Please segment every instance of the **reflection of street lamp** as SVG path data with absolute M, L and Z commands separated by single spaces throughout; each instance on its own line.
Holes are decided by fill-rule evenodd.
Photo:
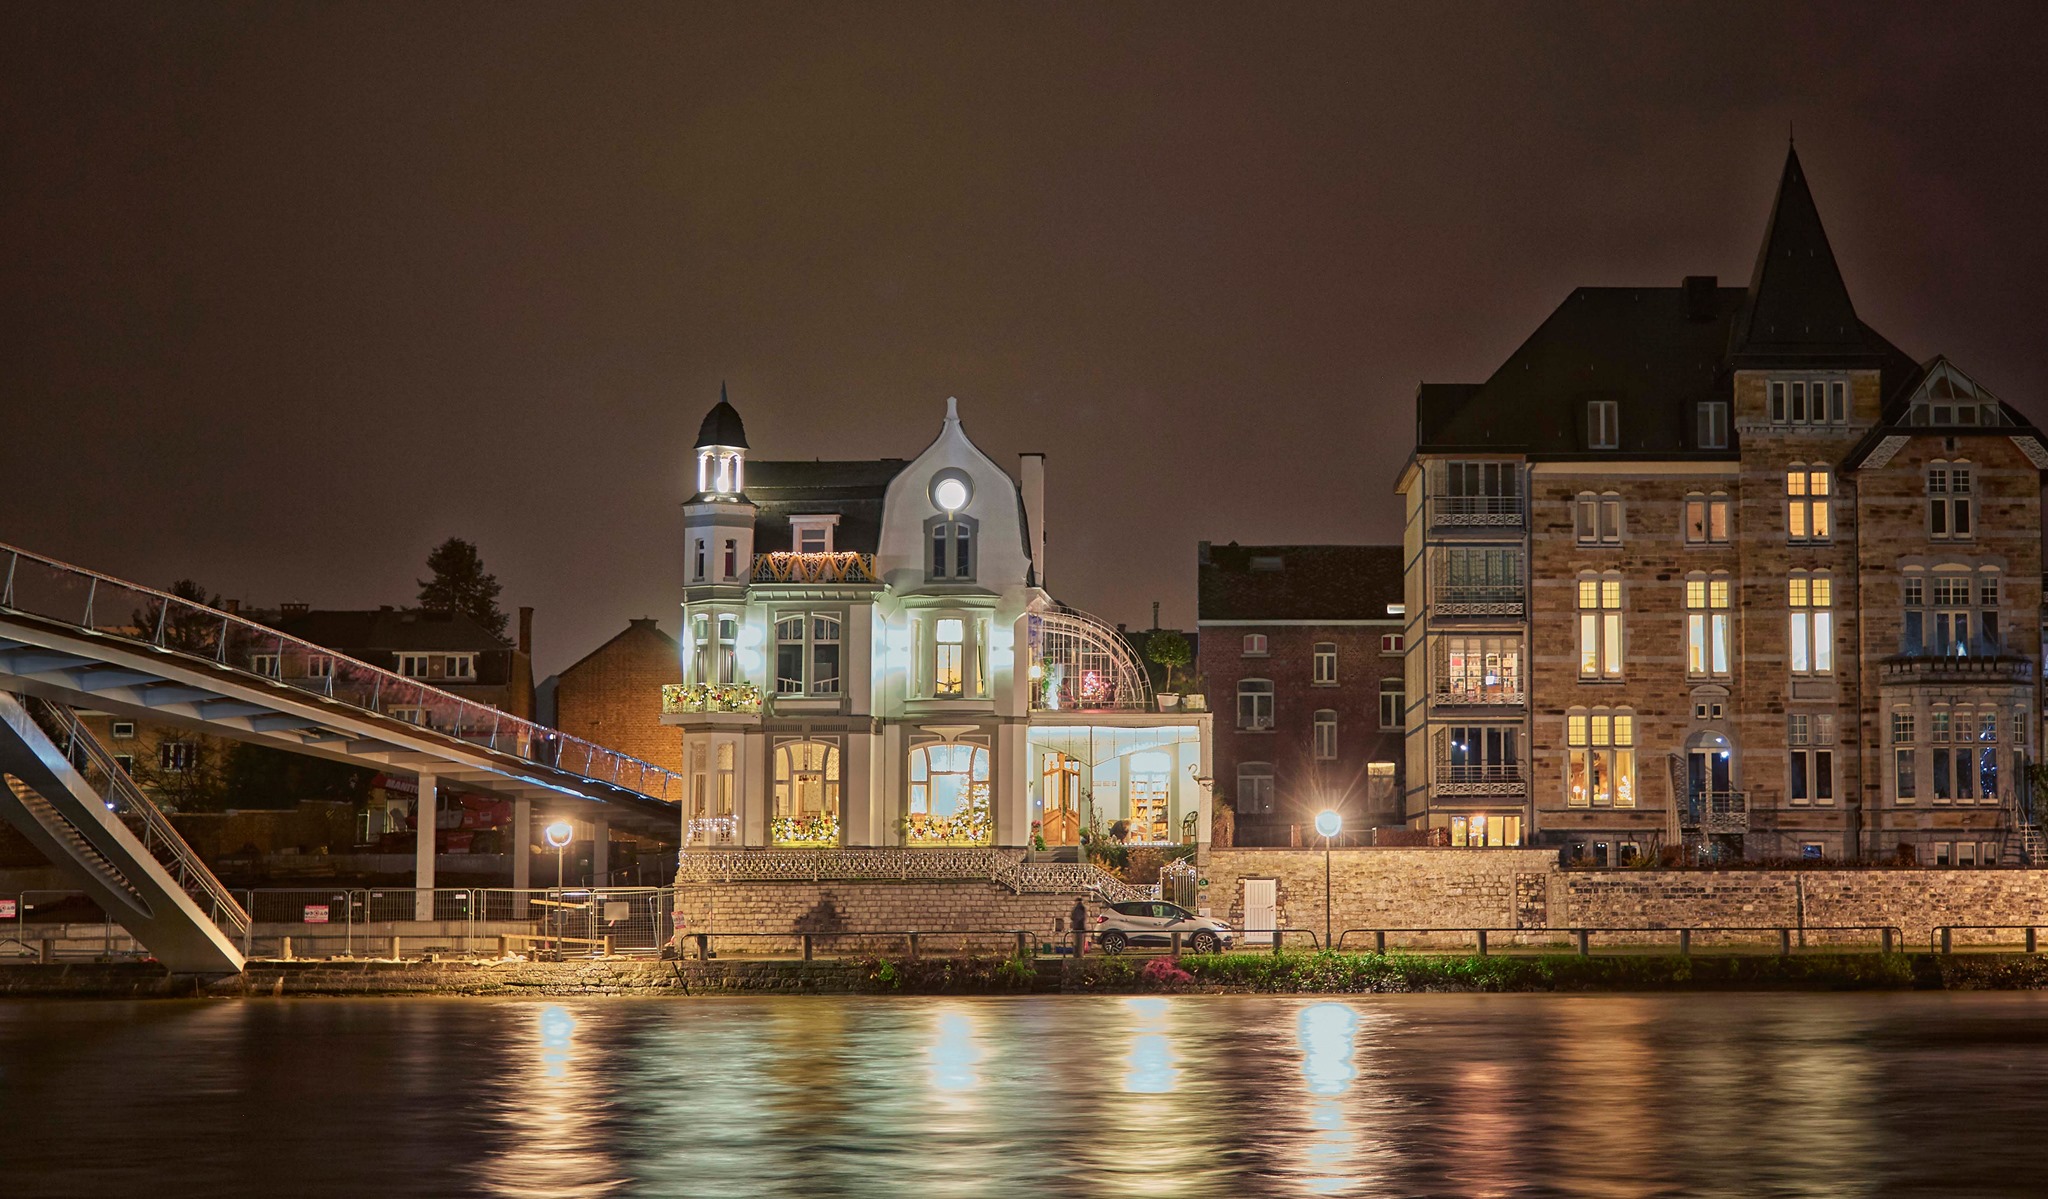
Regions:
M 1315 830 L 1325 840 L 1325 948 L 1329 948 L 1332 934 L 1331 889 L 1331 839 L 1341 831 L 1342 823 L 1341 816 L 1335 810 L 1325 809 L 1316 816 L 1314 824 Z

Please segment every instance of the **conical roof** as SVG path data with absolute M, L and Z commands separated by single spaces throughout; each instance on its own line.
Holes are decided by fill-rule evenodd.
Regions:
M 709 410 L 700 427 L 695 447 L 720 446 L 749 449 L 740 415 L 727 399 L 725 386 L 722 382 L 720 401 Z
M 1732 331 L 1731 354 L 1737 358 L 1803 358 L 1868 355 L 1872 350 L 1871 339 L 1857 317 L 1795 149 L 1789 148 L 1775 203 L 1743 306 Z

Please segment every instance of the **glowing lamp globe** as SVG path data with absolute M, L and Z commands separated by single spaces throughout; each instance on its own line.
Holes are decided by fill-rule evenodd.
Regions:
M 544 834 L 549 845 L 558 849 L 566 847 L 570 842 L 573 836 L 573 828 L 567 820 L 558 820 L 547 827 Z
M 1337 835 L 1341 831 L 1342 823 L 1340 815 L 1333 810 L 1326 809 L 1318 814 L 1315 819 L 1314 826 L 1317 834 L 1326 838 L 1331 838 Z
M 936 505 L 948 512 L 955 512 L 966 506 L 969 497 L 966 483 L 958 478 L 949 477 L 941 480 L 935 485 L 932 494 Z

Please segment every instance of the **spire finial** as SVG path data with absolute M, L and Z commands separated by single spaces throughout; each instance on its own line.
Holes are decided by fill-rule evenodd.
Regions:
M 959 420 L 957 410 L 957 398 L 949 396 L 946 402 L 946 423 L 957 424 Z
M 721 380 L 721 402 L 728 402 L 726 380 Z

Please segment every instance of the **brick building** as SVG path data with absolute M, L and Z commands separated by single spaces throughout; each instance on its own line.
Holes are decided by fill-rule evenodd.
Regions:
M 1401 823 L 1401 752 L 1404 714 L 1401 547 L 1340 545 L 1218 546 L 1202 542 L 1198 568 L 1198 670 L 1217 723 L 1214 785 L 1235 819 L 1232 844 L 1254 846 L 1306 845 L 1316 840 L 1310 826 L 1317 811 L 1333 807 L 1344 816 L 1347 841 L 1360 842 L 1370 828 Z
M 1578 288 L 1484 384 L 1425 384 L 1417 394 L 1417 451 L 1401 478 L 1407 545 L 1407 815 L 1413 825 L 1448 828 L 1453 844 L 1556 844 L 1571 859 L 1613 863 L 1673 846 L 1748 857 L 1874 858 L 1911 850 L 1924 863 L 1982 864 L 2020 858 L 2024 769 L 2038 732 L 2041 576 L 2040 470 L 2048 461 L 2037 430 L 1942 357 L 1919 363 L 1857 319 L 1796 154 L 1789 154 L 1762 248 L 1746 289 L 1695 276 L 1677 287 Z
M 683 765 L 681 735 L 662 721 L 658 699 L 664 686 L 683 683 L 680 644 L 661 630 L 653 618 L 632 619 L 627 628 L 561 672 L 554 681 L 553 725 L 559 730 L 680 773 Z

